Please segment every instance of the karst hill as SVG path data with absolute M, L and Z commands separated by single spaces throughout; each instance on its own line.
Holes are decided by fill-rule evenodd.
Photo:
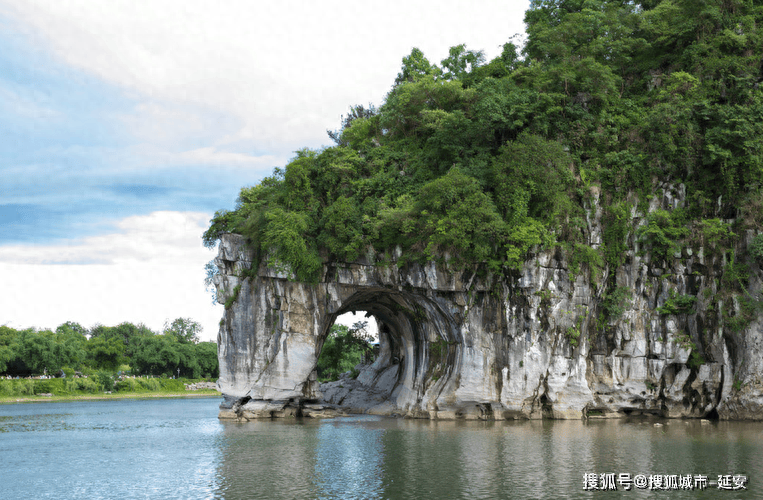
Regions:
M 509 42 L 494 61 L 459 44 L 437 66 L 416 48 L 410 51 L 381 106 L 354 106 L 338 131 L 328 133 L 336 145 L 318 151 L 304 150 L 256 186 L 242 188 L 235 210 L 216 213 L 204 241 L 219 246 L 215 284 L 226 308 L 219 332 L 220 386 L 225 396 L 220 417 L 246 418 L 353 411 L 435 418 L 582 418 L 651 414 L 672 417 L 763 419 L 763 71 L 763 4 L 759 1 L 538 1 L 526 13 L 527 40 L 521 49 Z M 347 311 L 365 311 L 376 318 L 380 329 L 380 355 L 341 391 L 323 394 L 314 376 L 318 354 L 336 317 Z

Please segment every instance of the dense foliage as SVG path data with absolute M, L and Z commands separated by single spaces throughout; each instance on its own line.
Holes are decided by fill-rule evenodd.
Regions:
M 333 325 L 325 341 L 318 360 L 317 367 L 318 380 L 322 382 L 327 381 L 337 380 L 341 374 L 353 370 L 359 363 L 369 361 L 372 355 L 372 349 L 369 342 L 371 339 L 367 331 L 365 322 L 354 323 L 353 328 L 337 324 Z
M 329 132 L 336 145 L 318 151 L 300 150 L 289 164 L 255 186 L 242 188 L 235 210 L 217 212 L 204 238 L 212 246 L 225 231 L 246 235 L 258 259 L 290 268 L 298 280 L 317 280 L 323 263 L 332 259 L 350 261 L 372 251 L 389 259 L 399 245 L 405 260 L 448 259 L 452 266 L 472 266 L 484 272 L 510 273 L 525 260 L 531 247 L 557 245 L 570 254 L 571 267 L 590 270 L 622 264 L 625 237 L 634 230 L 629 214 L 634 207 L 643 214 L 658 185 L 685 186 L 688 202 L 682 210 L 654 212 L 637 235 L 643 249 L 655 259 L 668 259 L 682 246 L 694 241 L 710 251 L 730 252 L 742 231 L 763 227 L 763 98 L 761 60 L 763 49 L 763 3 L 759 0 L 641 0 L 532 0 L 525 17 L 528 38 L 522 50 L 507 42 L 500 56 L 487 63 L 482 53 L 455 46 L 439 66 L 428 61 L 420 49 L 411 50 L 381 107 L 354 106 L 339 131 Z M 603 206 L 604 244 L 594 249 L 589 246 L 585 209 L 596 195 Z
M 127 371 L 136 375 L 199 377 L 218 377 L 217 345 L 212 342 L 198 342 L 198 335 L 201 329 L 198 323 L 186 318 L 179 318 L 166 325 L 162 334 L 158 334 L 144 326 L 126 322 L 113 327 L 98 325 L 89 330 L 76 323 L 67 322 L 57 327 L 55 331 L 30 329 L 18 330 L 5 326 L 0 326 L 0 374 L 14 376 L 43 375 L 58 376 L 62 371 L 70 376 L 78 371 L 84 374 L 107 373 L 112 375 L 118 371 Z

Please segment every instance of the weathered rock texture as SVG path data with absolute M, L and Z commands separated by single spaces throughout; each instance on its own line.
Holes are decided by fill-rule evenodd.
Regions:
M 669 417 L 718 417 L 724 419 L 763 419 L 763 318 L 760 313 L 735 331 L 726 324 L 739 308 L 738 301 L 716 295 L 726 264 L 722 255 L 711 256 L 703 248 L 687 248 L 667 262 L 655 262 L 640 253 L 632 231 L 625 260 L 619 268 L 592 274 L 583 267 L 574 276 L 562 250 L 537 251 L 518 273 L 504 277 L 480 276 L 469 270 L 454 271 L 443 265 L 396 264 L 396 255 L 383 264 L 372 254 L 356 262 L 326 264 L 318 284 L 289 281 L 286 274 L 264 265 L 252 271 L 250 255 L 241 236 L 225 235 L 219 248 L 217 286 L 220 300 L 230 299 L 219 330 L 220 389 L 225 397 L 219 417 L 245 419 L 276 416 L 332 414 L 338 410 L 430 418 L 459 418 L 476 419 L 617 417 L 635 414 L 651 414 Z M 363 369 L 359 377 L 325 385 L 322 395 L 315 374 L 317 357 L 331 325 L 340 313 L 365 310 L 376 318 L 380 328 L 381 353 L 373 364 Z M 622 313 L 606 319 L 602 311 L 604 284 L 613 272 L 618 287 L 627 287 L 631 294 L 618 305 Z M 682 314 L 661 314 L 660 309 L 673 294 L 697 296 L 692 310 Z M 600 244 L 600 211 L 595 204 L 589 211 L 588 237 L 593 248 Z M 681 204 L 679 188 L 654 199 L 651 208 Z M 753 262 L 746 290 L 753 295 L 761 290 L 761 270 Z M 738 255 L 756 234 L 749 232 L 741 240 Z M 643 215 L 633 210 L 634 226 L 643 222 Z

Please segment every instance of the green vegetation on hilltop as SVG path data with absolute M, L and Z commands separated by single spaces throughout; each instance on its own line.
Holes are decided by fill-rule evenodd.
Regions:
M 242 188 L 235 210 L 217 212 L 203 239 L 211 246 L 227 231 L 244 234 L 259 260 L 267 257 L 272 265 L 288 266 L 299 280 L 316 281 L 325 261 L 352 261 L 372 248 L 381 256 L 399 246 L 403 252 L 402 262 L 449 259 L 451 266 L 473 266 L 484 272 L 507 273 L 519 267 L 532 247 L 558 245 L 571 254 L 572 265 L 593 268 L 622 265 L 625 238 L 634 232 L 629 214 L 635 206 L 641 214 L 659 185 L 685 186 L 687 203 L 680 211 L 653 211 L 636 237 L 653 259 L 669 259 L 688 241 L 704 245 L 708 251 L 729 253 L 743 230 L 763 228 L 763 99 L 761 59 L 763 44 L 763 4 L 758 0 L 648 0 L 633 2 L 610 0 L 533 0 L 526 14 L 527 42 L 522 50 L 507 42 L 500 56 L 486 63 L 484 55 L 458 44 L 438 66 L 416 48 L 407 57 L 381 107 L 354 106 L 338 131 L 328 133 L 337 145 L 317 151 L 300 150 L 292 161 L 255 186 Z M 603 207 L 604 245 L 594 250 L 588 246 L 585 208 L 596 192 Z

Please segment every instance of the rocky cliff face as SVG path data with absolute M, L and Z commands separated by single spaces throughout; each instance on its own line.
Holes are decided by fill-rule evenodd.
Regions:
M 728 268 L 725 255 L 711 255 L 703 248 L 686 248 L 662 262 L 641 254 L 632 231 L 621 267 L 592 274 L 582 266 L 576 273 L 562 250 L 537 251 L 512 277 L 479 276 L 470 270 L 453 271 L 446 265 L 396 265 L 399 254 L 384 264 L 373 254 L 353 263 L 326 264 L 320 282 L 313 284 L 290 281 L 286 273 L 264 266 L 251 270 L 251 258 L 240 235 L 225 235 L 219 248 L 217 285 L 220 301 L 228 301 L 218 336 L 220 371 L 219 385 L 225 397 L 219 417 L 243 419 L 301 414 L 318 416 L 332 403 L 346 410 L 429 418 L 480 418 L 485 419 L 619 417 L 636 414 L 653 414 L 668 417 L 718 417 L 724 419 L 763 419 L 763 315 L 758 311 L 742 322 L 739 297 L 718 295 L 718 287 Z M 379 323 L 381 350 L 375 362 L 363 369 L 357 379 L 318 387 L 314 370 L 322 344 L 336 317 L 348 311 L 368 311 Z M 601 243 L 600 212 L 595 202 L 589 211 L 587 235 L 593 248 Z M 654 198 L 648 210 L 682 204 L 680 186 Z M 743 295 L 760 293 L 763 272 L 752 262 Z M 605 312 L 605 283 L 613 276 L 621 295 L 611 295 Z M 643 224 L 644 214 L 632 210 L 633 226 Z M 755 235 L 751 230 L 739 240 L 745 247 Z M 677 302 L 686 296 L 696 297 L 686 305 Z

